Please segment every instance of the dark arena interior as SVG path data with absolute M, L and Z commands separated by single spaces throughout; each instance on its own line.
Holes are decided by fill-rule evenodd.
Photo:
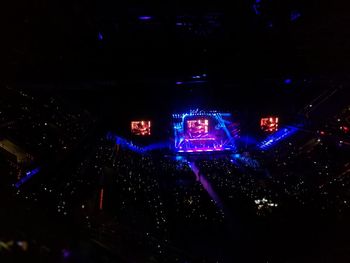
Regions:
M 347 1 L 284 0 L 188 1 L 99 1 L 51 0 L 31 1 L 15 0 L 2 3 L 0 59 L 0 209 L 0 262 L 99 263 L 251 263 L 319 263 L 350 262 L 350 19 Z

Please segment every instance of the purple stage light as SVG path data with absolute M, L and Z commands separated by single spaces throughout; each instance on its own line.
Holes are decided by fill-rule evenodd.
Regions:
M 64 258 L 66 259 L 70 257 L 71 253 L 68 249 L 63 249 L 62 252 L 63 259 Z
M 154 17 L 151 16 L 139 16 L 138 19 L 141 20 L 145 21 L 150 20 Z

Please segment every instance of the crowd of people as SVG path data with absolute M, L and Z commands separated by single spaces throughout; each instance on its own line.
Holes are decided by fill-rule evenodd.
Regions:
M 20 177 L 32 168 L 43 164 L 47 165 L 55 160 L 63 158 L 80 143 L 84 137 L 94 129 L 96 121 L 92 115 L 86 111 L 68 104 L 57 96 L 51 96 L 47 94 L 37 94 L 33 91 L 24 91 L 17 87 L 8 87 L 2 89 L 4 95 L 0 100 L 0 118 L 1 140 L 3 139 L 10 142 L 12 147 L 16 147 L 16 151 L 11 152 L 19 151 L 26 155 L 30 161 L 20 163 L 18 160 L 18 165 L 14 167 L 14 173 Z M 16 162 L 16 157 L 12 161 Z
M 157 254 L 164 254 L 169 248 L 171 252 L 175 244 L 183 244 L 177 247 L 184 249 L 184 243 L 193 244 L 199 244 L 198 234 L 205 229 L 210 232 L 210 228 L 218 227 L 224 222 L 222 212 L 216 208 L 215 204 L 209 197 L 195 177 L 188 163 L 158 156 L 135 153 L 127 149 L 119 148 L 113 156 L 111 169 L 108 175 L 109 179 L 106 194 L 106 209 L 117 214 L 117 218 L 125 223 L 134 224 L 133 228 L 145 232 L 147 237 L 158 240 L 157 249 Z
M 278 242 L 287 233 L 294 236 L 309 231 L 306 226 L 313 224 L 312 219 L 307 219 L 309 225 L 302 223 L 303 217 L 311 215 L 314 220 L 319 217 L 346 220 L 349 215 L 350 198 L 348 191 L 350 184 L 349 149 L 343 144 L 339 144 L 339 138 L 315 132 L 299 130 L 296 134 L 267 149 L 256 148 L 240 154 L 212 154 L 179 156 L 163 151 L 135 152 L 136 148 L 102 137 L 86 148 L 85 152 L 74 161 L 75 165 L 64 166 L 48 177 L 33 182 L 29 192 L 25 187 L 17 190 L 16 195 L 26 201 L 47 204 L 47 211 L 58 215 L 64 221 L 78 223 L 81 231 L 117 257 L 126 260 L 157 262 L 216 262 L 229 262 L 235 253 L 245 257 L 253 256 L 243 250 L 239 252 L 239 246 L 260 252 L 257 257 L 273 261 L 281 260 L 271 248 L 280 248 L 279 257 L 289 249 Z M 293 220 L 300 220 L 298 224 L 293 225 Z M 294 226 L 289 230 L 286 225 Z M 280 234 L 277 229 L 283 227 Z M 242 238 L 246 241 L 239 244 Z M 267 240 L 263 245 L 259 242 Z

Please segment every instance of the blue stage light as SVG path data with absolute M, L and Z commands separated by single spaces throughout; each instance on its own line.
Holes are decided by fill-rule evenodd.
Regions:
M 161 142 L 148 145 L 143 147 L 136 145 L 131 141 L 126 140 L 126 139 L 116 135 L 110 132 L 108 132 L 107 135 L 107 139 L 113 141 L 117 144 L 121 145 L 121 146 L 126 148 L 134 152 L 141 154 L 147 153 L 147 152 L 159 149 L 169 148 L 170 146 L 168 142 Z
M 299 11 L 295 10 L 291 12 L 290 19 L 292 22 L 295 21 L 301 17 L 301 13 Z
M 287 86 L 288 85 L 292 83 L 292 79 L 288 78 L 284 80 L 284 82 Z
M 298 131 L 298 128 L 294 127 L 286 127 L 288 128 L 283 128 L 267 137 L 264 141 L 259 144 L 259 148 L 263 150 L 267 149 L 275 145 L 279 142 L 288 137 L 289 137 Z
M 26 182 L 33 176 L 39 172 L 40 171 L 40 167 L 37 168 L 30 171 L 26 172 L 26 176 L 24 177 L 14 185 L 16 186 L 14 187 L 18 188 Z
M 232 157 L 236 158 L 240 158 L 241 156 L 242 155 L 237 153 L 232 155 L 234 156 Z

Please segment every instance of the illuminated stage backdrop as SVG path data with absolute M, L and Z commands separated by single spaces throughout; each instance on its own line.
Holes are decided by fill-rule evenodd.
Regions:
M 239 136 L 239 125 L 237 122 L 233 122 L 231 113 L 220 112 L 216 111 L 200 111 L 196 110 L 188 113 L 178 114 L 173 114 L 174 144 L 174 148 L 176 152 L 208 152 L 230 150 L 235 150 L 235 141 Z

